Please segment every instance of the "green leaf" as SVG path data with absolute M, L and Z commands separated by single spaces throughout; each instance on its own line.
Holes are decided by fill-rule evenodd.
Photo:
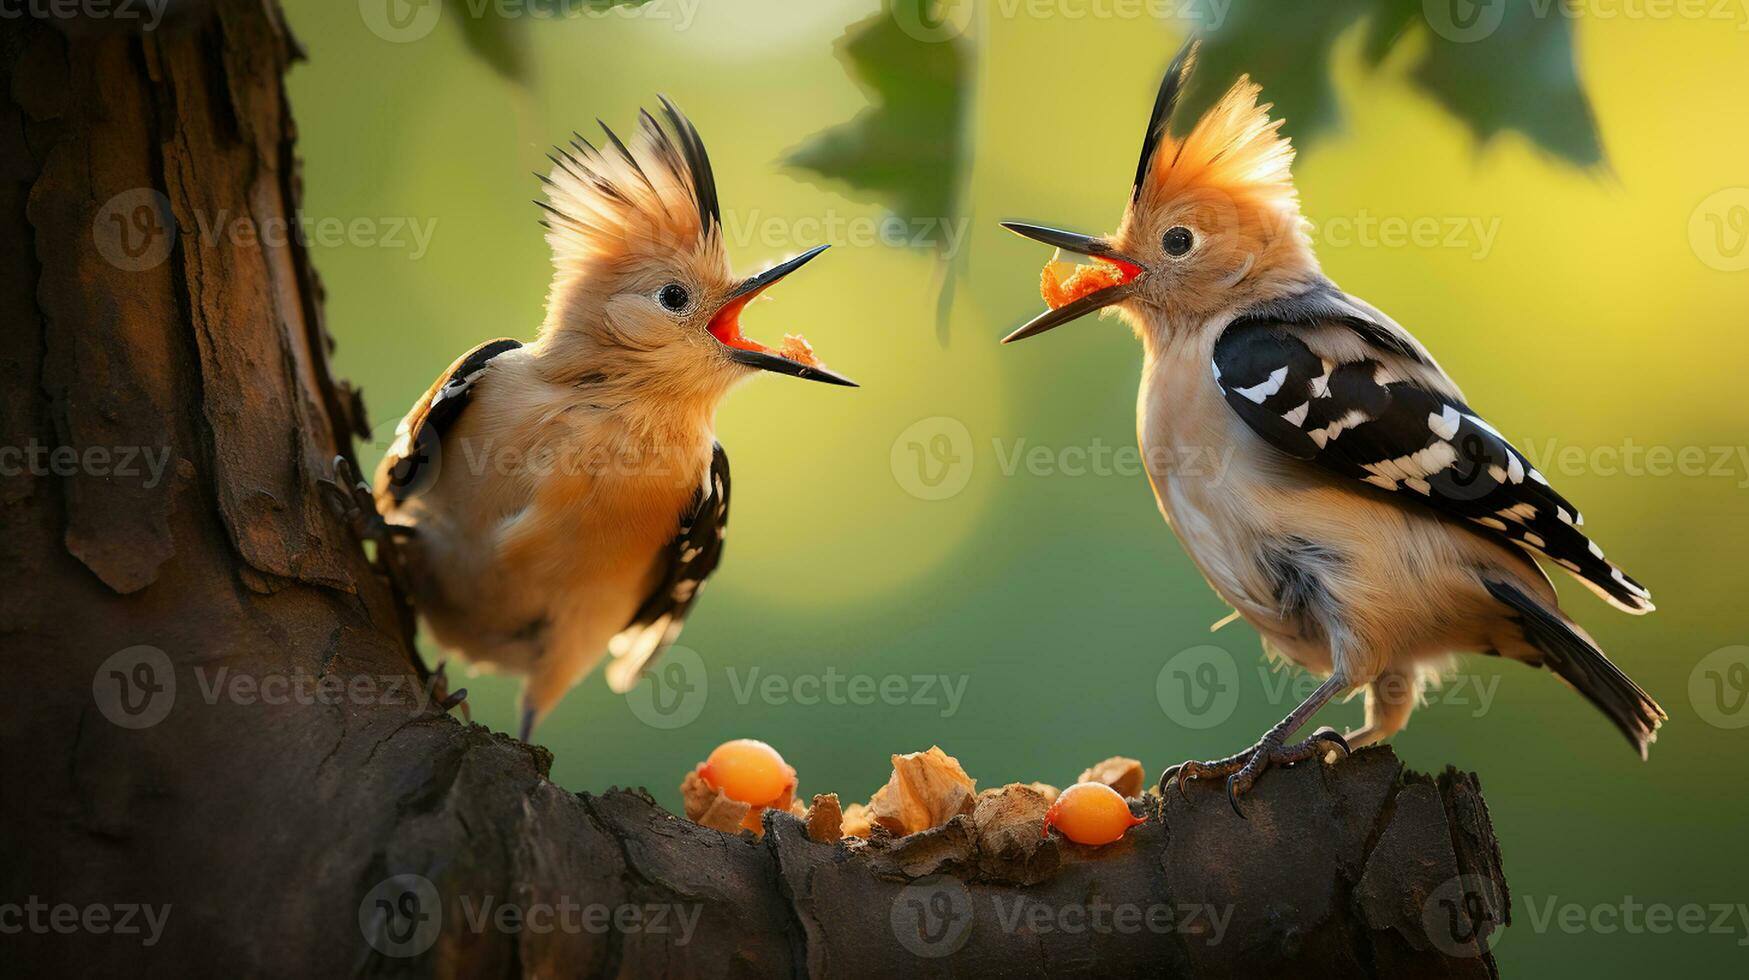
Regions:
M 1255 0 L 1196 0 L 1191 23 L 1220 25 L 1204 32 L 1196 70 L 1176 117 L 1177 128 L 1186 128 L 1220 97 L 1241 74 L 1248 74 L 1263 87 L 1263 98 L 1275 104 L 1275 117 L 1284 119 L 1283 129 L 1301 145 L 1338 125 L 1339 112 L 1328 70 L 1330 50 L 1339 35 L 1389 0 L 1316 0 L 1312 2 L 1260 3 Z
M 1571 162 L 1590 166 L 1604 157 L 1590 108 L 1573 57 L 1573 19 L 1558 5 L 1493 0 L 1318 0 L 1314 2 L 1266 3 L 1255 0 L 1196 0 L 1189 22 L 1214 25 L 1205 32 L 1200 65 L 1179 120 L 1194 120 L 1244 72 L 1260 83 L 1289 135 L 1303 145 L 1340 125 L 1340 114 L 1328 66 L 1336 39 L 1355 25 L 1365 23 L 1361 58 L 1368 69 L 1375 69 L 1401 44 L 1414 43 L 1424 49 L 1406 77 L 1484 141 L 1504 131 L 1520 131 L 1543 148 Z
M 448 17 L 458 23 L 467 47 L 501 76 L 513 82 L 526 82 L 528 78 L 527 46 L 522 24 L 528 20 L 549 21 L 565 16 L 606 10 L 618 6 L 642 6 L 650 0 L 517 0 L 511 4 L 494 0 L 443 0 Z
M 883 11 L 851 26 L 836 44 L 837 57 L 870 98 L 870 106 L 845 123 L 820 132 L 784 157 L 785 165 L 810 172 L 850 198 L 879 203 L 904 221 L 962 221 L 962 190 L 970 155 L 964 130 L 972 78 L 972 41 L 952 26 L 935 20 L 936 0 L 890 0 Z M 945 267 L 964 257 L 943 254 L 950 236 L 932 235 L 944 282 L 937 326 L 944 326 L 954 270 Z
M 1603 154 L 1589 101 L 1579 81 L 1574 60 L 1571 17 L 1561 15 L 1559 5 L 1549 5 L 1545 16 L 1538 16 L 1535 4 L 1504 4 L 1501 21 L 1484 40 L 1469 42 L 1452 41 L 1433 32 L 1427 53 L 1414 72 L 1414 79 L 1483 141 L 1504 130 L 1523 131 L 1544 148 L 1577 164 L 1601 164 Z

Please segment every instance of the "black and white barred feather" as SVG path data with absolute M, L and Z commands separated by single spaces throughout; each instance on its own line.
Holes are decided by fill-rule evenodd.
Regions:
M 1513 445 L 1457 395 L 1453 386 L 1428 383 L 1440 371 L 1395 324 L 1381 323 L 1326 284 L 1303 297 L 1243 314 L 1224 329 L 1213 349 L 1213 375 L 1227 403 L 1258 436 L 1290 456 L 1469 521 L 1499 537 L 1541 554 L 1575 575 L 1611 603 L 1636 615 L 1653 609 L 1649 592 L 1605 558 L 1601 549 L 1581 530 L 1582 516 Z M 1336 330 L 1361 343 L 1319 343 Z

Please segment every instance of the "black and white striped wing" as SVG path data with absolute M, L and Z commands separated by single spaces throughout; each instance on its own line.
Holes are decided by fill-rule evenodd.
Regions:
M 664 563 L 654 588 L 626 628 L 610 642 L 609 649 L 614 659 L 607 669 L 608 686 L 617 693 L 629 690 L 678 636 L 701 588 L 720 562 L 729 515 L 730 473 L 726 453 L 719 442 L 714 448 L 708 476 L 683 518 L 679 529 L 665 551 Z
M 517 340 L 505 338 L 486 342 L 458 358 L 431 387 L 397 427 L 396 437 L 378 471 L 376 493 L 380 504 L 385 496 L 395 506 L 428 489 L 440 470 L 444 436 L 456 426 L 477 387 L 489 372 L 494 358 L 523 345 Z
M 1501 434 L 1454 394 L 1440 393 L 1418 379 L 1414 364 L 1382 350 L 1371 349 L 1372 356 L 1329 356 L 1319 350 L 1352 349 L 1352 345 L 1318 344 L 1319 332 L 1348 329 L 1340 323 L 1292 323 L 1274 319 L 1243 318 L 1225 328 L 1213 351 L 1214 378 L 1230 408 L 1265 441 L 1288 455 L 1464 519 L 1541 554 L 1577 576 L 1612 604 L 1634 614 L 1652 610 L 1649 592 L 1604 558 L 1603 551 L 1578 528 L 1583 518 Z

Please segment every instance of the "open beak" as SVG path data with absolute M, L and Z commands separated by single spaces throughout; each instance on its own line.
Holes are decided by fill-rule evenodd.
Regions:
M 728 349 L 729 357 L 740 364 L 804 379 L 845 386 L 858 387 L 854 382 L 821 367 L 790 359 L 742 335 L 739 324 L 739 316 L 743 308 L 763 291 L 806 263 L 830 246 L 822 244 L 743 281 L 735 288 L 711 320 L 708 327 L 709 332 Z
M 1016 234 L 1071 252 L 1091 257 L 1117 267 L 1121 278 L 1117 284 L 1098 289 L 1060 307 L 1046 311 L 1002 339 L 1005 344 L 1031 337 L 1125 299 L 1132 293 L 1134 282 L 1144 274 L 1145 270 L 1141 263 L 1116 251 L 1109 243 L 1102 239 L 1042 226 L 1019 222 L 1002 222 L 1003 226 Z

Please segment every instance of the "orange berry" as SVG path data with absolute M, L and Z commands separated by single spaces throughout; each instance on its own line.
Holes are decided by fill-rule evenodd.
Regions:
M 1132 815 L 1124 798 L 1109 786 L 1095 782 L 1082 782 L 1065 789 L 1047 811 L 1045 819 L 1046 835 L 1053 828 L 1073 842 L 1090 845 L 1105 845 L 1121 839 L 1129 828 L 1145 821 Z
M 784 762 L 780 754 L 767 743 L 751 739 L 738 739 L 724 743 L 715 749 L 699 768 L 699 773 L 706 782 L 732 799 L 758 807 L 769 806 L 778 800 L 796 781 L 796 771 Z

